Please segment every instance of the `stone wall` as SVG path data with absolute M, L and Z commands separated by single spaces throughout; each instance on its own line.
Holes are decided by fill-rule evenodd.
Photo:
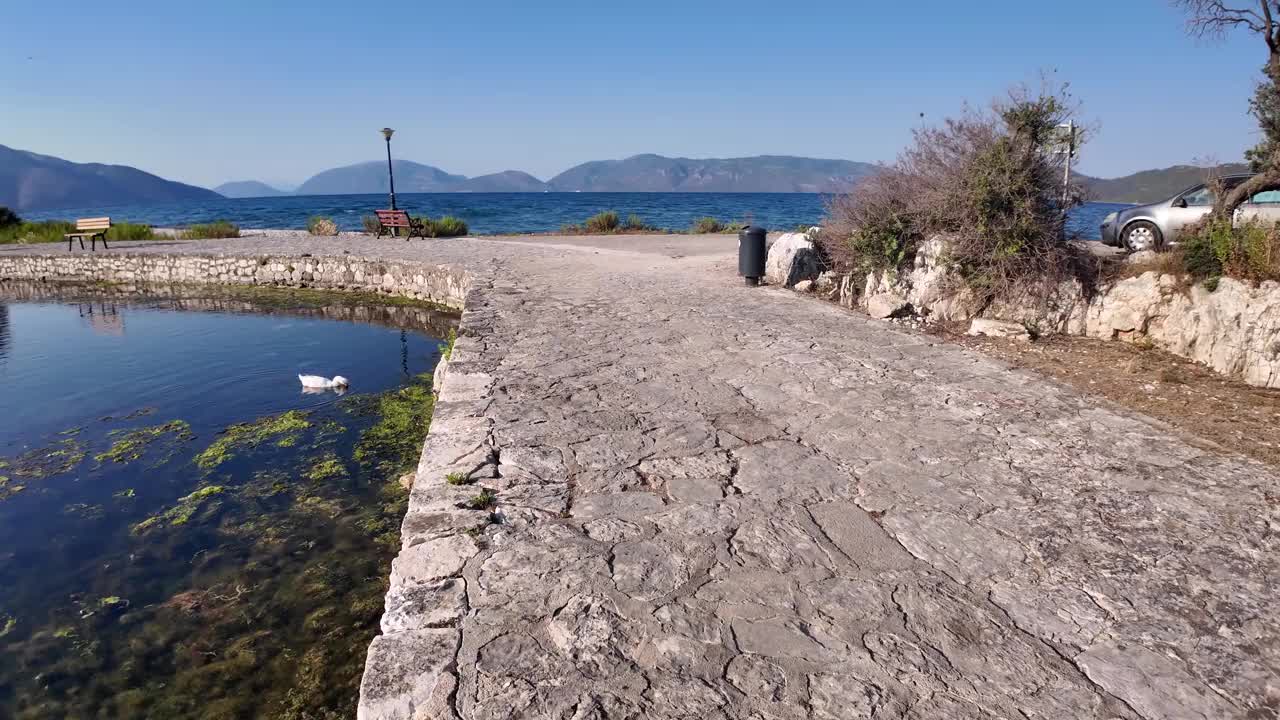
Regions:
M 985 305 L 978 302 L 945 262 L 945 240 L 933 237 L 921 247 L 911 268 L 902 272 L 876 272 L 863 277 L 846 276 L 831 293 L 843 304 L 882 318 L 921 314 L 931 320 L 960 321 L 979 317 L 1036 324 L 1042 332 L 1056 332 L 1110 340 L 1149 342 L 1159 348 L 1196 361 L 1255 386 L 1280 387 L 1280 284 L 1271 281 L 1256 286 L 1224 277 L 1212 291 L 1200 284 L 1190 284 L 1186 278 L 1152 271 L 1110 283 L 1089 296 L 1077 282 L 1063 282 L 1045 297 L 1006 297 Z
M 25 255 L 0 257 L 0 279 L 43 281 L 65 281 L 138 282 L 172 284 L 198 283 L 270 285 L 378 292 L 428 301 L 460 310 L 473 283 L 470 273 L 446 266 L 372 259 L 354 256 L 328 257 L 131 254 L 113 253 L 97 255 Z

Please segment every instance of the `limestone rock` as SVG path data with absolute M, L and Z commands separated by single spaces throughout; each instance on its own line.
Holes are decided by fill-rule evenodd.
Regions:
M 805 293 L 809 292 L 813 287 L 815 281 L 809 280 L 801 280 L 794 285 L 794 290 L 798 292 Z
M 898 317 L 911 313 L 913 308 L 912 304 L 900 295 L 892 292 L 885 292 L 867 296 L 865 300 L 865 309 L 872 318 L 883 319 Z
M 780 236 L 769 248 L 766 260 L 765 276 L 768 283 L 790 287 L 803 280 L 815 280 L 823 270 L 821 259 L 812 242 L 803 233 L 787 233 Z
M 972 336 L 982 336 L 1008 338 L 1023 338 L 1029 336 L 1026 327 L 1022 324 L 986 318 L 973 318 L 966 334 Z

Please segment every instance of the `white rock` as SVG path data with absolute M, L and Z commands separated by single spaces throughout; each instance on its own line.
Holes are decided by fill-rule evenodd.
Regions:
M 1009 338 L 1016 338 L 1028 336 L 1027 328 L 1022 324 L 986 318 L 973 318 L 966 334 L 972 336 L 983 336 Z
M 804 280 L 797 282 L 794 286 L 794 290 L 803 293 L 808 292 L 814 287 L 814 281 L 810 280 Z
M 912 308 L 911 303 L 898 294 L 890 292 L 883 292 L 867 296 L 864 304 L 866 312 L 873 318 L 883 319 L 898 316 L 910 312 Z
M 766 281 L 772 284 L 790 287 L 803 280 L 815 280 L 823 270 L 821 259 L 812 242 L 802 233 L 786 233 L 777 238 L 768 250 L 765 273 Z

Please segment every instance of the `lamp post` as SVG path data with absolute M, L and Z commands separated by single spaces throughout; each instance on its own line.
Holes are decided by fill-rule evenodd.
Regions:
M 383 128 L 381 131 L 386 141 L 388 169 L 390 185 L 390 209 L 393 210 L 397 209 L 396 206 L 394 186 L 394 177 L 393 173 L 390 147 L 390 143 L 394 130 L 390 128 Z

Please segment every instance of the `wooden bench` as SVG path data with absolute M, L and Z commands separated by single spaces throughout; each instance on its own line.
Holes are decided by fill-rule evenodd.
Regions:
M 426 240 L 426 227 L 424 222 L 411 218 L 407 212 L 402 210 L 375 210 L 379 226 L 377 236 L 379 238 L 386 234 L 391 236 L 396 228 L 408 228 L 408 234 L 406 241 L 410 240 L 415 234 Z
M 88 236 L 91 240 L 91 249 L 96 251 L 96 240 L 101 239 L 104 245 L 104 249 L 109 249 L 105 235 L 112 225 L 110 217 L 101 217 L 99 218 L 86 218 L 78 219 L 76 223 L 76 232 L 64 234 L 68 244 L 68 251 L 72 250 L 72 240 L 79 240 L 80 248 L 84 250 L 83 239 Z

